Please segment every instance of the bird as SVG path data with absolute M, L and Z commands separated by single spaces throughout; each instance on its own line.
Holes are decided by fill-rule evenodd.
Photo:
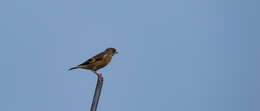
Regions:
M 95 73 L 98 77 L 102 77 L 102 74 L 97 72 L 96 71 L 104 67 L 110 63 L 112 59 L 113 56 L 119 52 L 114 48 L 107 48 L 106 50 L 87 60 L 81 64 L 75 67 L 70 68 L 69 70 L 78 69 L 78 68 L 90 70 Z

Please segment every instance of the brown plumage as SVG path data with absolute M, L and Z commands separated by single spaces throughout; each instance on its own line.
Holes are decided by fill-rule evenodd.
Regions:
M 89 59 L 83 63 L 75 67 L 68 69 L 71 70 L 79 68 L 86 69 L 93 71 L 96 75 L 101 76 L 102 76 L 102 75 L 96 72 L 98 70 L 104 67 L 108 64 L 109 64 L 112 58 L 112 56 L 113 56 L 119 52 L 115 51 L 117 50 L 113 48 L 107 48 L 105 51 L 100 53 L 93 57 Z

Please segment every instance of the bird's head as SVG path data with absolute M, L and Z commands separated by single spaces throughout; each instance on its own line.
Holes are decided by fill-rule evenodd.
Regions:
M 114 55 L 118 53 L 116 49 L 114 48 L 108 48 L 104 51 L 110 54 Z

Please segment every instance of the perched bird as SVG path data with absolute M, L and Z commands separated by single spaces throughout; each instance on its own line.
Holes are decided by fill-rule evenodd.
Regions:
M 91 70 L 93 72 L 98 76 L 101 77 L 102 75 L 102 74 L 95 72 L 98 70 L 104 67 L 108 64 L 109 64 L 112 58 L 112 56 L 113 56 L 118 53 L 115 48 L 107 48 L 106 50 L 89 59 L 83 63 L 75 67 L 68 69 L 71 70 L 79 68 Z

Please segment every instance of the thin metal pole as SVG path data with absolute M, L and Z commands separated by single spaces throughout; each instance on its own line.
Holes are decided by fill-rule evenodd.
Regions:
M 104 80 L 102 76 L 99 77 L 98 75 L 97 83 L 94 96 L 93 98 L 92 105 L 90 111 L 96 111 L 98 104 L 101 92 L 103 84 L 103 80 Z

